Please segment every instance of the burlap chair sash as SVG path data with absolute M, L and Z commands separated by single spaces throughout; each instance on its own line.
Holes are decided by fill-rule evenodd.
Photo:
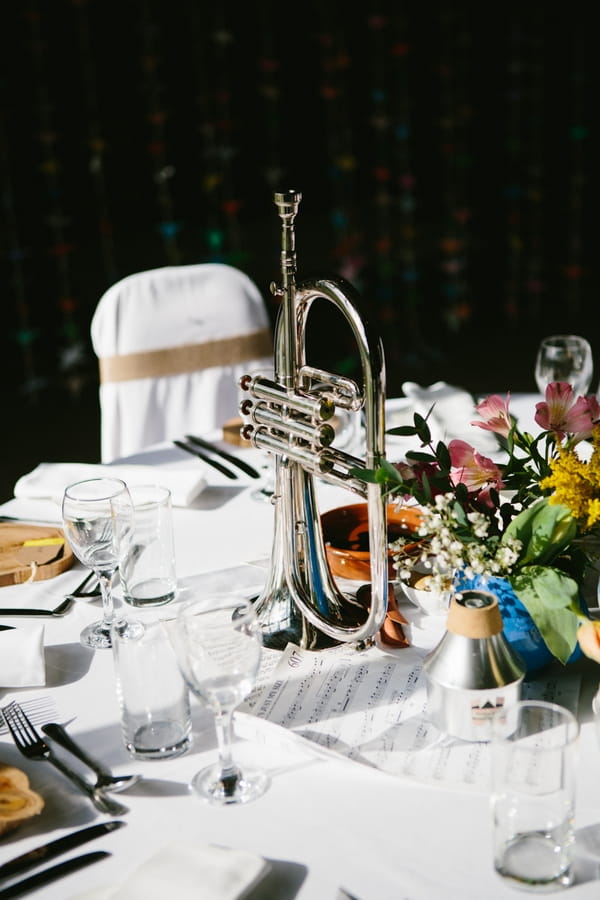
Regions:
M 175 375 L 189 373 L 218 366 L 238 364 L 247 360 L 262 358 L 272 354 L 272 334 L 267 328 L 249 334 L 216 340 L 208 343 L 184 345 L 156 350 L 99 358 L 100 379 L 102 383 L 119 382 L 145 378 Z

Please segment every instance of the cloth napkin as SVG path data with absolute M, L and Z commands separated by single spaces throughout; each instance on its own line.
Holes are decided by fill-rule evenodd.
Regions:
M 246 851 L 210 845 L 187 844 L 178 842 L 164 848 L 140 866 L 120 885 L 92 891 L 80 896 L 78 900 L 162 900 L 166 897 L 175 897 L 179 900 L 240 900 L 269 872 L 270 864 L 261 857 Z
M 169 469 L 143 465 L 105 465 L 70 463 L 41 463 L 31 472 L 21 477 L 14 486 L 14 497 L 24 499 L 49 499 L 61 504 L 65 489 L 68 485 L 81 480 L 103 477 L 114 477 L 122 479 L 129 485 L 151 484 L 160 483 L 171 491 L 173 506 L 187 507 L 201 492 L 206 486 L 206 480 L 197 470 Z
M 434 442 L 441 440 L 446 443 L 453 439 L 464 440 L 481 453 L 488 456 L 498 454 L 499 446 L 496 438 L 492 433 L 470 424 L 479 419 L 472 396 L 464 389 L 439 381 L 427 387 L 423 387 L 413 382 L 404 382 L 402 388 L 405 395 L 411 400 L 414 411 L 425 417 L 433 405 L 428 422 Z
M 42 686 L 46 684 L 46 676 L 44 646 L 44 625 L 35 625 L 27 628 L 23 626 L 5 631 L 0 631 L 0 688 L 12 688 L 36 686 Z

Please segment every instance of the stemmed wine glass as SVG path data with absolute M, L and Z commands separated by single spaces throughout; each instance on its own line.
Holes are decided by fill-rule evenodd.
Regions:
M 100 585 L 103 604 L 103 619 L 84 628 L 80 637 L 82 644 L 93 649 L 111 648 L 111 631 L 114 615 L 114 605 L 112 593 L 112 580 L 116 571 L 129 550 L 133 527 L 133 506 L 127 485 L 121 479 L 103 477 L 77 482 L 68 486 L 63 496 L 62 513 L 64 531 L 69 543 L 80 562 L 94 571 Z
M 576 396 L 585 395 L 590 385 L 593 371 L 593 362 L 591 346 L 585 338 L 577 335 L 555 335 L 543 339 L 539 345 L 535 367 L 535 377 L 539 391 L 544 395 L 547 385 L 553 382 L 566 382 L 571 385 Z
M 269 776 L 261 770 L 240 769 L 233 759 L 231 745 L 233 712 L 252 689 L 258 673 L 262 649 L 262 638 L 254 609 L 250 601 L 242 598 L 217 595 L 206 599 L 192 600 L 183 605 L 175 621 L 170 623 L 169 633 L 182 673 L 192 692 L 214 712 L 219 749 L 219 763 L 199 771 L 192 780 L 191 785 L 205 801 L 215 805 L 241 804 L 261 796 L 269 785 Z

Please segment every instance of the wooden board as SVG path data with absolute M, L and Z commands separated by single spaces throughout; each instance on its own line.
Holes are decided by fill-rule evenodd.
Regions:
M 71 567 L 74 561 L 73 554 L 61 528 L 53 526 L 44 526 L 16 523 L 0 523 L 0 586 L 19 584 L 31 581 L 39 581 L 51 578 Z

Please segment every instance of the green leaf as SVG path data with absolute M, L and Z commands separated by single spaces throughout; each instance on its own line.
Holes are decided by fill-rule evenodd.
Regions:
M 435 457 L 429 453 L 416 451 L 407 451 L 406 456 L 407 460 L 414 461 L 431 463 L 435 463 Z
M 414 420 L 416 432 L 422 444 L 429 444 L 431 440 L 431 433 L 426 421 L 420 414 L 416 413 L 414 415 Z
M 458 502 L 464 507 L 467 505 L 469 496 L 467 487 L 464 483 L 460 482 L 455 486 L 455 496 Z
M 451 461 L 450 454 L 447 447 L 444 443 L 440 441 L 436 447 L 436 457 L 439 465 L 441 469 L 449 471 L 451 467 Z
M 379 469 L 377 471 L 385 476 L 389 481 L 401 483 L 403 480 L 399 470 L 390 462 L 384 458 L 381 462 Z
M 577 583 L 560 571 L 548 566 L 527 566 L 517 574 L 509 576 L 509 580 L 516 594 L 528 611 L 550 651 L 561 663 L 566 664 L 574 649 L 577 642 L 579 599 L 579 589 Z
M 413 436 L 417 435 L 417 429 L 413 426 L 407 426 L 397 426 L 390 429 L 386 430 L 386 434 L 400 436 Z
M 504 538 L 513 537 L 521 541 L 522 549 L 519 561 L 520 566 L 534 563 L 545 565 L 551 562 L 574 540 L 577 530 L 576 522 L 568 508 L 557 504 L 551 505 L 545 499 L 528 507 L 513 519 L 504 533 Z

